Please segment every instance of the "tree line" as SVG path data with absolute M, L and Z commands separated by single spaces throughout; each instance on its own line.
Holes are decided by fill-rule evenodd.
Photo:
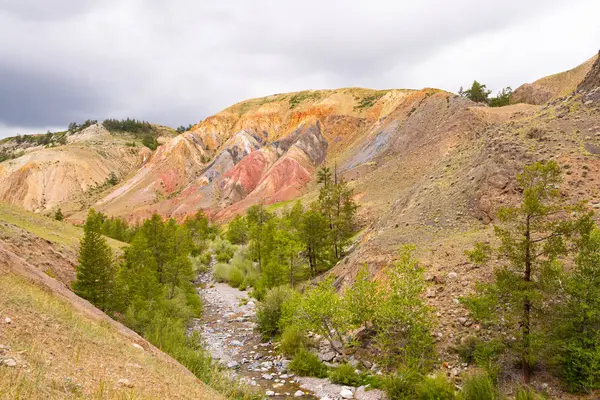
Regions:
M 468 98 L 477 103 L 484 103 L 492 107 L 502 107 L 510 104 L 510 100 L 512 95 L 512 91 L 511 87 L 506 87 L 499 91 L 496 97 L 490 97 L 491 91 L 487 89 L 486 85 L 482 84 L 475 80 L 469 89 L 465 90 L 461 86 L 458 92 L 460 96 Z

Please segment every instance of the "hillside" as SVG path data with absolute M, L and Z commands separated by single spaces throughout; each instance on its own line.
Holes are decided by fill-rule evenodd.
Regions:
M 50 212 L 61 206 L 66 213 L 87 208 L 96 201 L 99 196 L 111 188 L 108 178 L 113 174 L 119 180 L 127 178 L 129 174 L 137 170 L 150 156 L 151 150 L 141 144 L 141 141 L 128 134 L 120 134 L 111 133 L 100 124 L 95 124 L 80 131 L 58 133 L 46 144 L 35 141 L 28 141 L 17 137 L 5 139 L 0 142 L 0 152 L 8 159 L 0 164 L 0 201 L 17 205 L 31 211 L 42 212 Z M 170 130 L 158 127 L 157 132 L 163 142 L 174 135 Z M 38 139 L 46 135 L 36 135 L 29 138 Z
M 3 365 L 0 369 L 0 399 L 81 398 L 117 399 L 126 398 L 153 399 L 159 398 L 198 399 L 214 399 L 220 397 L 174 360 L 157 349 L 137 334 L 105 315 L 86 301 L 73 294 L 67 286 L 73 274 L 74 254 L 73 244 L 81 234 L 77 228 L 9 207 L 0 209 L 0 277 L 0 359 Z M 112 240 L 111 245 L 118 248 L 121 244 Z

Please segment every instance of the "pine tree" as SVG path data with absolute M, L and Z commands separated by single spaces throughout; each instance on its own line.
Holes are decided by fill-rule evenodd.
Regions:
M 229 223 L 227 231 L 227 239 L 233 244 L 242 245 L 247 243 L 249 234 L 247 224 L 245 220 L 241 215 L 238 215 Z
M 558 257 L 567 253 L 566 239 L 571 235 L 580 221 L 573 219 L 572 214 L 580 209 L 566 205 L 559 194 L 560 168 L 554 161 L 545 163 L 539 162 L 525 167 L 524 171 L 516 177 L 523 192 L 521 204 L 517 207 L 506 207 L 499 210 L 498 217 L 500 224 L 495 226 L 495 232 L 501 244 L 497 251 L 498 255 L 504 262 L 504 266 L 496 271 L 494 281 L 490 284 L 479 285 L 476 295 L 466 298 L 465 302 L 476 317 L 502 326 L 502 330 L 515 337 L 515 341 L 510 343 L 520 356 L 524 384 L 530 382 L 532 366 L 538 358 L 540 346 L 544 344 L 545 317 L 548 313 L 548 299 L 555 291 L 556 277 L 560 270 Z
M 326 219 L 317 210 L 314 204 L 312 208 L 305 212 L 302 218 L 300 229 L 300 237 L 305 249 L 305 254 L 308 260 L 311 274 L 313 278 L 322 270 L 327 269 L 329 266 L 327 249 L 329 244 L 328 241 L 328 224 Z
M 272 242 L 272 226 L 268 226 L 267 222 L 272 218 L 272 215 L 266 210 L 262 204 L 258 204 L 249 208 L 247 212 L 247 221 L 249 229 L 250 249 L 254 259 L 258 262 L 259 271 L 261 271 L 266 260 L 268 260 Z
M 164 281 L 169 287 L 169 299 L 174 298 L 176 286 L 182 286 L 191 280 L 193 271 L 189 256 L 193 247 L 192 241 L 189 230 L 183 227 L 178 225 L 174 219 L 170 219 L 165 227 L 166 249 L 166 259 L 164 273 Z
M 79 263 L 77 267 L 76 281 L 72 284 L 76 294 L 90 301 L 99 308 L 104 311 L 110 310 L 114 300 L 116 271 L 113 261 L 112 252 L 105 239 L 100 232 L 100 226 L 94 210 L 90 210 L 87 221 L 84 226 L 84 236 L 81 240 L 79 254 Z
M 60 208 L 58 208 L 55 213 L 54 215 L 54 219 L 58 221 L 62 221 L 64 220 L 64 216 Z

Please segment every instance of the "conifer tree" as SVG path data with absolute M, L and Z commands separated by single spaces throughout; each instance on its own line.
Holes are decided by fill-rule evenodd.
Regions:
M 495 226 L 495 232 L 500 242 L 500 246 L 497 250 L 498 256 L 504 261 L 504 265 L 496 271 L 493 283 L 479 285 L 476 295 L 464 299 L 476 318 L 500 325 L 504 331 L 517 339 L 508 343 L 520 356 L 524 384 L 530 382 L 533 364 L 537 361 L 540 347 L 544 342 L 545 323 L 548 314 L 549 298 L 556 290 L 560 268 L 558 257 L 567 253 L 566 240 L 581 222 L 573 217 L 580 208 L 566 205 L 561 197 L 559 187 L 561 180 L 559 167 L 554 160 L 546 163 L 538 162 L 525 167 L 524 171 L 516 177 L 523 191 L 521 204 L 517 207 L 509 207 L 501 208 L 498 213 L 499 224 Z M 480 246 L 476 253 L 480 252 L 484 247 Z
M 80 242 L 79 259 L 79 263 L 77 269 L 76 281 L 72 284 L 76 294 L 88 300 L 102 310 L 106 311 L 110 310 L 113 303 L 113 296 L 115 292 L 115 287 L 116 269 L 113 261 L 112 252 L 105 239 L 101 234 L 97 216 L 93 209 L 88 213 L 88 218 L 84 226 L 84 235 Z
M 54 215 L 54 219 L 58 221 L 62 221 L 64 220 L 64 216 L 60 208 L 58 208 L 55 213 Z

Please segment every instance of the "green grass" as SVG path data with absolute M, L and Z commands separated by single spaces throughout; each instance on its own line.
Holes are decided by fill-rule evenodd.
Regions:
M 5 222 L 16 226 L 52 243 L 77 248 L 80 240 L 83 235 L 82 229 L 66 222 L 57 221 L 51 218 L 24 210 L 12 205 L 4 203 L 0 203 L 0 222 Z M 109 244 L 116 252 L 120 253 L 122 249 L 126 244 L 113 239 L 107 238 Z

